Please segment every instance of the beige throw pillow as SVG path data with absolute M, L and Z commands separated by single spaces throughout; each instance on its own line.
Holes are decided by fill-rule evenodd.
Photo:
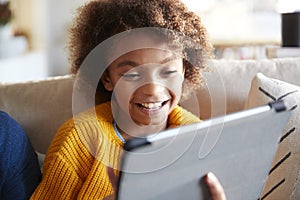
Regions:
M 295 199 L 293 200 L 300 199 L 300 129 L 299 131 L 300 125 L 300 87 L 278 80 L 269 78 L 260 73 L 258 73 L 252 81 L 251 89 L 249 93 L 248 100 L 245 105 L 245 109 L 256 107 L 267 103 L 271 101 L 284 100 L 288 109 L 291 110 L 292 114 L 284 131 L 283 131 L 281 139 L 266 182 L 262 193 L 260 199 L 272 200 Z

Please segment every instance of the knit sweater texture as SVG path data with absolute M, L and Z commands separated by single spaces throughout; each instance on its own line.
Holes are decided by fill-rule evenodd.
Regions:
M 41 179 L 41 173 L 38 161 L 37 156 L 29 140 L 22 127 L 13 119 L 7 114 L 1 111 L 0 112 L 0 200 L 24 200 L 29 199 L 32 194 L 39 183 Z
M 62 199 L 66 200 L 71 199 L 102 199 L 112 194 L 113 190 L 107 172 L 107 166 L 117 169 L 122 151 L 123 143 L 117 135 L 112 124 L 113 118 L 110 102 L 106 102 L 76 116 L 62 125 L 53 140 L 48 150 L 43 168 L 43 177 L 42 181 L 31 198 L 31 200 L 38 200 L 43 199 L 52 200 Z M 168 128 L 193 123 L 200 121 L 197 117 L 182 108 L 178 106 L 170 113 L 168 120 Z M 115 170 L 116 175 L 119 173 Z

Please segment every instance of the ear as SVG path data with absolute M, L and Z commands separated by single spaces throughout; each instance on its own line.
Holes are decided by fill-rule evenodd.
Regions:
M 114 87 L 114 86 L 111 79 L 109 75 L 109 73 L 106 69 L 101 78 L 101 80 L 105 89 L 111 92 L 113 91 Z
M 183 65 L 182 63 L 183 67 L 183 76 L 185 76 L 185 74 L 186 68 L 185 63 L 183 59 Z

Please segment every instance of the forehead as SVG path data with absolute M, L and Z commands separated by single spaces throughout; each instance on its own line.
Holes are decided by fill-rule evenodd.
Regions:
M 131 61 L 137 64 L 156 63 L 160 63 L 162 64 L 178 59 L 182 58 L 180 57 L 172 51 L 163 49 L 148 48 L 146 49 L 141 49 L 130 52 L 127 53 L 121 56 L 114 61 L 113 62 L 113 63 L 117 63 L 125 61 Z
M 136 56 L 141 53 L 146 54 L 152 55 L 160 53 L 165 54 L 163 55 L 169 54 L 173 54 L 177 56 L 181 56 L 182 52 L 181 48 L 170 45 L 170 40 L 168 40 L 166 36 L 151 32 L 132 32 L 134 33 L 123 34 L 119 37 L 117 37 L 112 41 L 106 56 L 108 63 L 109 64 L 119 58 L 124 56 L 128 56 L 132 57 Z

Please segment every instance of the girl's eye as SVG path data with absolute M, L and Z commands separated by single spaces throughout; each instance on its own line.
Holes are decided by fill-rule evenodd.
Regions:
M 177 73 L 177 70 L 166 70 L 162 71 L 161 75 L 164 77 L 168 77 L 172 76 Z
M 163 73 L 167 75 L 175 73 L 178 71 L 176 70 L 168 70 Z
M 136 73 L 126 73 L 121 76 L 126 80 L 138 80 L 140 78 L 140 74 Z

